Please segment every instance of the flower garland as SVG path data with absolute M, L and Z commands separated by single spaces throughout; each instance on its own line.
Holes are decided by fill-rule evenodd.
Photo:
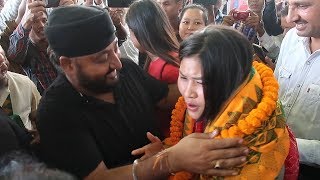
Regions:
M 275 109 L 278 98 L 278 91 L 279 87 L 278 83 L 274 77 L 273 72 L 270 68 L 263 64 L 258 62 L 254 61 L 253 66 L 257 71 L 261 78 L 263 88 L 262 89 L 263 96 L 260 103 L 256 106 L 258 107 L 254 109 L 243 119 L 238 121 L 238 123 L 228 128 L 223 129 L 217 137 L 220 138 L 237 137 L 241 137 L 252 134 L 258 128 L 262 125 L 264 121 L 268 119 Z M 183 97 L 179 97 L 179 98 L 172 113 L 170 125 L 170 137 L 164 140 L 165 144 L 171 146 L 177 144 L 181 140 L 183 133 L 185 112 L 187 107 Z M 179 172 L 169 178 L 170 180 L 191 179 L 193 173 L 185 172 Z

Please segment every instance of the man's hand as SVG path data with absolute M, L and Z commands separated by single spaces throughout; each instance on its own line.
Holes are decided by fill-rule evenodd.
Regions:
M 138 155 L 145 154 L 139 159 L 142 160 L 146 159 L 154 155 L 164 149 L 163 145 L 161 141 L 158 137 L 153 135 L 149 132 L 147 132 L 147 137 L 150 141 L 151 143 L 142 147 L 142 148 L 137 149 L 133 150 L 131 154 L 134 155 Z
M 241 147 L 243 140 L 239 138 L 214 139 L 208 134 L 194 133 L 180 140 L 178 144 L 168 149 L 168 159 L 170 167 L 173 172 L 182 171 L 186 171 L 195 173 L 211 175 L 218 176 L 229 176 L 238 174 L 237 170 L 231 168 L 236 167 L 242 164 L 246 161 L 246 157 L 249 151 L 247 147 Z M 218 163 L 220 168 L 216 168 Z
M 224 16 L 223 20 L 222 25 L 231 26 L 234 24 L 235 20 L 233 17 L 233 14 L 235 10 L 236 9 L 232 9 L 229 13 L 228 15 Z
M 124 17 L 124 13 L 125 13 L 123 8 L 109 8 L 109 13 L 113 22 L 116 27 L 122 26 L 121 25 Z
M 265 32 L 263 25 L 261 22 L 261 17 L 260 17 L 254 12 L 249 10 L 250 14 L 250 15 L 245 21 L 245 25 L 246 25 L 255 29 L 259 35 L 261 37 Z
M 41 15 L 42 17 L 42 13 L 45 13 L 45 4 L 43 1 L 31 0 L 27 0 L 26 8 L 25 13 L 23 17 L 21 22 L 24 29 L 29 30 L 31 30 L 32 26 L 35 20 L 36 21 Z

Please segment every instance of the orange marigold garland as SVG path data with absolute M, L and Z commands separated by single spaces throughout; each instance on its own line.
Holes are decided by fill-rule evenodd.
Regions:
M 245 135 L 249 135 L 256 131 L 255 130 L 261 126 L 264 121 L 268 119 L 268 118 L 272 113 L 275 109 L 278 98 L 278 91 L 279 87 L 278 83 L 274 77 L 273 72 L 270 68 L 263 64 L 255 61 L 253 63 L 254 67 L 257 71 L 261 78 L 263 89 L 262 87 L 263 96 L 260 103 L 258 104 L 257 108 L 253 109 L 248 115 L 248 116 L 241 120 L 239 120 L 237 124 L 230 127 L 230 128 L 222 130 L 220 134 L 221 138 L 236 137 L 242 137 Z
M 238 121 L 238 123 L 228 128 L 223 129 L 220 134 L 217 138 L 240 137 L 254 133 L 256 129 L 260 127 L 265 120 L 270 116 L 275 109 L 278 98 L 278 91 L 279 87 L 278 83 L 274 77 L 273 72 L 270 68 L 263 64 L 253 61 L 253 66 L 257 71 L 261 78 L 263 88 L 262 89 L 263 96 L 260 103 L 256 106 L 258 107 L 254 109 L 245 118 Z M 169 146 L 175 145 L 181 140 L 183 133 L 185 112 L 187 107 L 183 97 L 179 97 L 179 98 L 172 113 L 170 125 L 170 138 L 165 139 L 164 143 Z M 171 180 L 184 180 L 192 178 L 192 173 L 186 172 L 179 172 L 169 178 Z

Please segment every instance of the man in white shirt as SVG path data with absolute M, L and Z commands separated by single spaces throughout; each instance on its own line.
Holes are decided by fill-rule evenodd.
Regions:
M 320 170 L 320 110 L 320 23 L 319 19 L 320 15 L 320 0 L 289 0 L 289 11 L 287 19 L 290 22 L 294 22 L 296 26 L 288 32 L 282 43 L 275 71 L 275 75 L 279 81 L 280 87 L 280 98 L 283 104 L 284 110 L 287 117 L 287 122 L 294 132 L 297 138 L 300 159 L 301 167 L 300 165 L 302 175 L 315 173 Z
M 13 119 L 20 125 L 24 127 L 29 130 L 33 130 L 35 128 L 32 123 L 35 119 L 36 110 L 41 97 L 34 83 L 26 76 L 12 72 L 8 71 L 8 67 L 9 63 L 1 46 L 0 47 L 0 105 L 3 110 Z

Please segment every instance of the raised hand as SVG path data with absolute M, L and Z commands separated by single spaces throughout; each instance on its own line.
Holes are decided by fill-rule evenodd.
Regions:
M 164 147 L 160 139 L 156 136 L 155 136 L 149 132 L 147 132 L 147 137 L 150 141 L 151 143 L 142 147 L 142 148 L 137 149 L 132 151 L 131 155 L 138 155 L 145 154 L 139 159 L 142 160 L 146 159 L 148 158 L 159 152 L 164 149 Z
M 113 22 L 115 26 L 120 26 L 121 22 L 122 23 L 124 16 L 125 13 L 123 8 L 109 8 L 109 13 Z
M 27 0 L 26 8 L 25 13 L 23 17 L 21 22 L 24 29 L 29 30 L 31 30 L 32 27 L 34 22 L 41 16 L 44 15 L 41 13 L 45 13 L 45 4 L 43 1 L 31 0 Z
M 251 27 L 257 29 L 257 27 L 258 27 L 260 23 L 260 19 L 261 19 L 255 12 L 248 10 L 250 13 L 249 17 L 245 20 L 245 23 L 246 25 Z
M 236 9 L 232 9 L 229 13 L 228 15 L 224 16 L 223 20 L 222 25 L 232 26 L 234 24 L 235 20 L 233 17 L 233 14 Z

